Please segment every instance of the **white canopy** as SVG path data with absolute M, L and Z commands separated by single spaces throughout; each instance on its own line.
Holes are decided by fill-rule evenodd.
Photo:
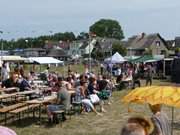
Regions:
M 117 51 L 112 57 L 105 59 L 105 62 L 110 63 L 122 63 L 126 61 Z
M 32 63 L 35 62 L 39 64 L 63 64 L 63 61 L 61 61 L 52 57 L 29 57 L 28 60 L 28 62 Z
M 20 56 L 0 56 L 0 59 L 3 61 L 24 61 L 26 59 Z

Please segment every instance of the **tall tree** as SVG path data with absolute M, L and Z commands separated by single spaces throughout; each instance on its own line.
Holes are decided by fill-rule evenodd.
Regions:
M 102 37 L 115 38 L 120 40 L 124 38 L 124 35 L 121 27 L 118 21 L 109 19 L 102 19 L 96 22 L 91 26 L 90 26 L 89 30 L 91 30 L 89 31 L 95 33 L 97 36 Z

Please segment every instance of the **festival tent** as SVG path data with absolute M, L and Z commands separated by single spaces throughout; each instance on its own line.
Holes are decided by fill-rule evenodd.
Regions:
M 147 63 L 150 62 L 154 62 L 159 61 L 164 59 L 164 57 L 160 56 L 159 56 L 145 55 L 143 56 L 138 58 L 130 61 L 130 62 L 134 63 L 143 62 Z
M 11 56 L 0 56 L 0 67 L 1 67 L 3 62 L 16 62 L 16 63 L 25 61 L 27 59 L 20 56 L 13 56 L 9 55 Z
M 31 63 L 44 64 L 64 64 L 64 62 L 59 60 L 52 57 L 29 57 L 28 59 L 27 57 L 26 63 Z
M 126 61 L 117 51 L 112 57 L 105 59 L 105 63 L 115 63 L 113 64 L 118 63 L 122 63 Z
M 17 61 L 25 61 L 25 58 L 24 58 L 20 56 L 0 56 L 0 59 L 3 61 L 12 61 L 10 62 Z

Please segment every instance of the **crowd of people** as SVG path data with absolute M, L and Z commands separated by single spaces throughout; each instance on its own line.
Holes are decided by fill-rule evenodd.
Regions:
M 46 67 L 48 68 L 44 70 L 44 72 L 39 75 L 40 79 L 43 74 L 44 83 L 45 81 L 47 85 L 50 89 L 50 93 L 56 93 L 57 97 L 57 100 L 52 104 L 47 106 L 47 112 L 49 120 L 49 121 L 53 121 L 53 112 L 59 110 L 67 110 L 69 109 L 72 102 L 80 102 L 82 105 L 82 113 L 87 113 L 91 111 L 98 115 L 103 115 L 102 113 L 107 111 L 104 108 L 104 101 L 106 100 L 108 104 L 111 104 L 110 99 L 111 95 L 114 85 L 111 80 L 104 75 L 97 75 L 93 73 L 86 73 L 80 74 L 76 72 L 72 72 L 71 70 L 68 71 L 68 75 L 65 77 L 55 72 L 51 72 L 49 71 L 49 67 Z M 38 77 L 36 73 L 32 71 L 30 71 L 28 75 L 25 75 L 24 72 L 17 71 L 15 68 L 14 72 L 5 74 L 3 75 L 10 75 L 5 78 L 2 81 L 1 87 L 3 88 L 18 87 L 19 91 L 23 91 L 32 90 L 34 86 L 34 82 Z M 100 107 L 100 111 L 96 110 L 95 106 L 97 105 L 101 106 Z M 68 92 L 68 91 L 74 91 L 74 92 L 71 96 Z M 5 69 L 5 64 L 4 67 Z
M 147 64 L 142 63 L 136 64 L 128 63 L 124 63 L 122 64 L 115 64 L 110 66 L 107 64 L 106 66 L 102 66 L 100 67 L 101 73 L 102 74 L 106 71 L 107 71 L 112 74 L 112 75 L 116 77 L 116 83 L 119 84 L 119 89 L 123 89 L 126 83 L 127 84 L 131 86 L 131 88 L 135 88 L 137 84 L 140 88 L 141 84 L 141 79 L 145 79 L 146 81 L 146 86 L 148 85 L 152 85 L 152 83 L 153 75 L 158 71 L 157 66 L 151 63 L 145 63 Z
M 106 100 L 108 104 L 111 104 L 111 96 L 113 90 L 117 84 L 121 85 L 121 83 L 128 82 L 130 81 L 132 84 L 132 88 L 134 88 L 135 84 L 141 85 L 140 79 L 145 77 L 146 81 L 146 85 L 152 84 L 153 70 L 153 64 L 143 64 L 135 65 L 137 64 L 124 63 L 126 64 L 116 65 L 117 73 L 115 73 L 116 81 L 114 82 L 112 77 L 104 74 L 101 68 L 101 74 L 95 75 L 97 74 L 87 72 L 82 74 L 68 70 L 68 75 L 65 77 L 55 72 L 50 72 L 48 67 L 43 73 L 46 84 L 50 89 L 51 93 L 56 93 L 58 99 L 54 103 L 47 106 L 47 113 L 50 124 L 54 121 L 55 117 L 53 113 L 54 111 L 63 110 L 70 110 L 72 102 L 79 102 L 82 104 L 82 108 L 81 112 L 84 113 L 93 112 L 96 114 L 101 116 L 106 111 L 104 108 L 104 103 Z M 150 108 L 153 113 L 152 117 L 150 122 L 143 118 L 139 117 L 133 117 L 129 119 L 122 129 L 121 135 L 170 135 L 171 130 L 170 129 L 169 122 L 167 116 L 161 112 L 161 106 L 159 105 L 151 106 L 150 104 Z M 28 75 L 25 75 L 22 67 L 18 69 L 16 67 L 11 75 L 6 64 L 3 64 L 2 71 L 2 88 L 18 87 L 20 91 L 32 90 L 33 85 L 33 81 L 38 78 L 37 74 L 31 70 Z M 95 106 L 98 104 L 100 106 L 100 110 L 97 110 Z M 68 90 L 69 91 L 74 91 L 73 96 L 69 94 Z M 67 118 L 63 115 L 63 121 Z
M 104 100 L 107 100 L 108 104 L 110 104 L 110 99 L 113 87 L 113 85 L 109 79 L 105 76 L 98 75 L 98 76 L 92 73 L 85 73 L 80 75 L 80 74 L 69 71 L 67 77 L 65 78 L 54 73 L 50 73 L 47 77 L 48 85 L 52 87 L 52 91 L 57 93 L 57 100 L 56 104 L 49 105 L 47 109 L 48 114 L 49 118 L 49 122 L 53 120 L 53 112 L 57 110 L 64 109 L 69 109 L 70 101 L 73 102 L 81 102 L 83 107 L 81 111 L 85 113 L 92 111 L 98 115 L 102 115 L 102 113 L 107 111 L 104 108 Z M 69 91 L 75 91 L 75 95 L 70 99 L 68 92 Z M 100 107 L 100 112 L 97 111 L 95 107 L 97 103 Z

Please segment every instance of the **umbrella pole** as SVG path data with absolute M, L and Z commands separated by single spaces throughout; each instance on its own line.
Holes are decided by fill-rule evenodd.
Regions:
M 172 115 L 171 128 L 171 135 L 173 135 L 173 128 L 174 116 L 174 107 L 172 107 Z

